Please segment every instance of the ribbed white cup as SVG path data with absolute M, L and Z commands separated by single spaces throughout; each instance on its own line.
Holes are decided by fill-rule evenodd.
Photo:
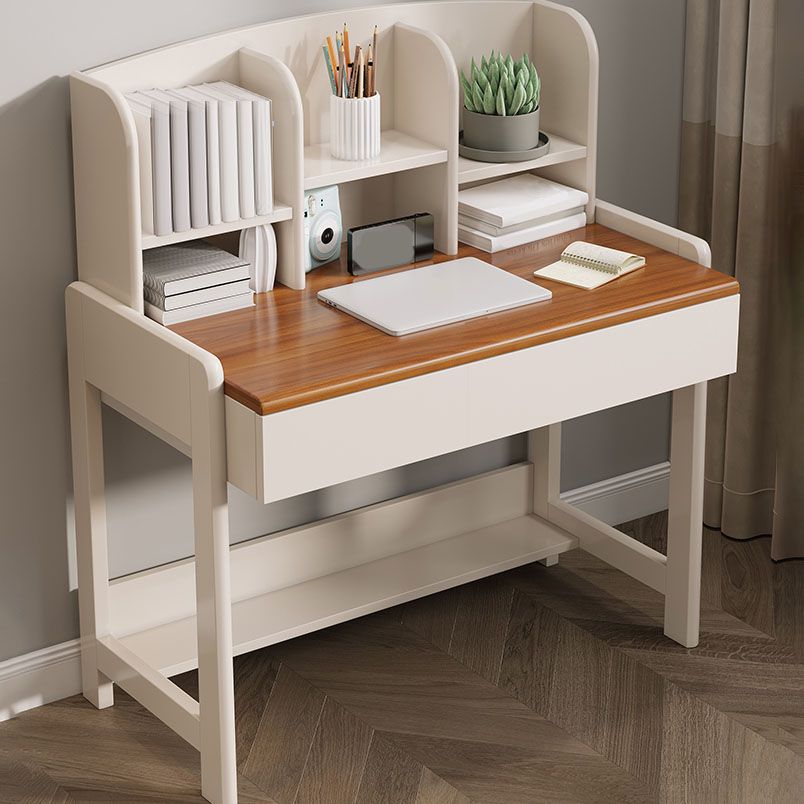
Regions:
M 334 95 L 330 95 L 330 150 L 333 157 L 346 160 L 361 160 L 374 158 L 380 155 L 380 94 L 376 93 L 370 98 L 344 98 Z

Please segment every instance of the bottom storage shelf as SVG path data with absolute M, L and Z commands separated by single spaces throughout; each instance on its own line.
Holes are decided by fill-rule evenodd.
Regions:
M 241 654 L 529 563 L 577 547 L 577 541 L 573 536 L 535 516 L 528 515 L 460 535 L 235 603 L 232 607 L 234 655 Z M 151 666 L 169 676 L 197 667 L 196 624 L 194 616 L 126 636 L 121 642 Z

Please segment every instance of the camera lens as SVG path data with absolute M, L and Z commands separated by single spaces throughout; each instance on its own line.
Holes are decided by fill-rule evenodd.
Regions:
M 325 244 L 329 244 L 333 240 L 334 234 L 332 227 L 326 227 L 321 234 L 321 241 Z

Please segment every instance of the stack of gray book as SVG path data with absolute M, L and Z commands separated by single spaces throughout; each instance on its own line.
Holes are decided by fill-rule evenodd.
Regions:
M 253 293 L 250 288 L 251 265 L 243 259 L 203 241 L 193 241 L 148 250 L 143 253 L 143 275 L 145 312 L 150 318 L 167 325 L 254 305 Z

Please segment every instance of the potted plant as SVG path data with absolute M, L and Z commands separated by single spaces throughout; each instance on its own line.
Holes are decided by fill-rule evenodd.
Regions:
M 526 53 L 515 62 L 511 55 L 495 54 L 493 50 L 488 60 L 483 56 L 479 67 L 472 58 L 469 79 L 461 71 L 460 78 L 464 96 L 463 127 L 463 143 L 470 148 L 501 152 L 526 151 L 537 147 L 539 142 L 540 80 L 535 67 Z

